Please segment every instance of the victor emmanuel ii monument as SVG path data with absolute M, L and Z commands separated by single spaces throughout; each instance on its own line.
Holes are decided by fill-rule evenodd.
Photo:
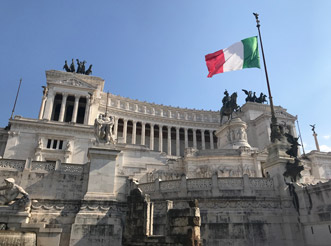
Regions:
M 220 111 L 208 111 L 174 107 L 139 101 L 109 93 L 103 91 L 105 80 L 91 75 L 92 64 L 85 72 L 85 62 L 77 61 L 77 71 L 73 58 L 71 66 L 65 63 L 64 71 L 46 70 L 46 82 L 41 99 L 39 118 L 33 119 L 18 115 L 9 120 L 9 126 L 0 130 L 0 182 L 4 183 L 0 190 L 0 245 L 182 245 L 328 245 L 331 238 L 331 154 L 318 151 L 313 151 L 303 157 L 299 154 L 295 122 L 296 118 L 280 106 L 275 106 L 275 115 L 280 123 L 278 140 L 270 141 L 271 111 L 262 92 L 258 98 L 255 92 L 224 92 L 224 98 L 214 98 L 220 101 Z M 245 105 L 237 105 L 237 97 L 247 96 Z

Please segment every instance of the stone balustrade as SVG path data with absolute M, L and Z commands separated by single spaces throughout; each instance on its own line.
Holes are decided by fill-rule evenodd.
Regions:
M 57 171 L 64 173 L 75 175 L 79 175 L 83 174 L 86 165 L 78 164 L 72 164 L 62 163 L 59 161 L 55 162 L 35 161 L 31 161 L 30 159 L 24 160 L 2 159 L 0 159 L 0 172 L 3 171 L 10 171 L 21 172 L 24 170 L 28 170 L 32 172 L 39 173 L 48 173 L 52 172 Z
M 150 195 L 152 199 L 164 198 L 171 199 L 183 197 L 195 197 L 199 196 L 204 197 L 233 196 L 234 192 L 245 196 L 251 196 L 258 195 L 258 193 L 264 194 L 268 196 L 274 196 L 274 181 L 270 178 L 251 178 L 247 175 L 245 175 L 241 178 L 221 178 L 214 175 L 210 178 L 203 178 L 189 179 L 185 176 L 182 176 L 181 179 L 164 181 L 157 179 L 153 182 L 140 184 L 138 186 L 143 192 Z
M 0 159 L 0 170 L 18 171 L 23 171 L 25 166 L 25 161 L 23 160 L 5 159 Z

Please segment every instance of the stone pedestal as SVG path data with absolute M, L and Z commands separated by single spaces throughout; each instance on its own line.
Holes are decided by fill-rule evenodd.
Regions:
M 244 122 L 239 118 L 234 118 L 229 121 L 221 126 L 216 132 L 215 135 L 217 136 L 218 140 L 217 145 L 219 150 L 220 149 L 237 149 L 240 147 L 247 147 L 251 148 L 247 141 L 247 136 L 246 132 L 247 126 L 245 122 Z
M 0 245 L 24 245 L 28 246 L 37 245 L 60 246 L 60 237 L 62 232 L 62 228 L 52 228 L 46 227 L 46 223 L 37 223 L 37 224 L 29 222 L 31 215 L 30 210 L 26 211 L 10 206 L 2 205 L 4 206 L 0 206 L 0 224 L 1 228 L 0 233 Z
M 5 205 L 1 205 L 0 208 L 0 222 L 3 223 L 7 224 L 10 227 L 11 224 L 18 224 L 25 223 L 29 223 L 29 218 L 30 220 L 31 214 L 28 212 L 30 211 L 24 211 L 24 209 L 17 209 L 12 206 Z
M 286 170 L 285 167 L 287 162 L 294 159 L 285 153 L 289 146 L 285 139 L 282 141 L 275 140 L 277 141 L 268 146 L 268 157 L 266 163 L 262 166 L 266 175 L 267 171 L 271 178 L 273 178 L 275 190 L 279 195 L 281 201 L 282 207 L 283 221 L 282 225 L 284 233 L 285 241 L 288 242 L 286 245 L 293 245 L 292 242 L 296 240 L 296 245 L 304 245 L 303 239 L 301 235 L 297 233 L 297 226 L 298 214 L 296 210 L 294 205 L 295 199 L 294 194 L 289 193 L 289 188 L 288 184 L 290 181 L 285 179 L 283 175 Z
M 285 171 L 285 166 L 288 161 L 293 160 L 286 152 L 288 148 L 288 143 L 277 141 L 276 143 L 272 143 L 272 144 L 268 146 L 268 155 L 266 163 L 264 164 L 262 168 L 264 169 L 265 175 L 267 171 L 271 177 L 275 176 L 280 175 L 280 176 L 282 180 L 283 178 L 283 174 Z M 281 183 L 285 183 L 284 182 L 283 180 L 282 181 Z
M 113 200 L 116 198 L 115 189 L 115 178 L 116 160 L 117 156 L 120 151 L 113 148 L 108 148 L 101 146 L 97 146 L 99 147 L 89 148 L 88 152 L 88 156 L 90 160 L 90 165 L 88 185 L 87 192 L 83 200 Z
M 28 246 L 33 246 L 37 245 L 37 243 L 36 234 L 32 232 L 27 232 L 7 231 L 2 231 L 1 229 L 0 234 L 0 245 L 13 246 L 21 245 Z

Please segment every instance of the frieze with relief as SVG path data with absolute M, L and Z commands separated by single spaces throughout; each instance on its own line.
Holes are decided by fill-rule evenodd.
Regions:
M 90 89 L 96 89 L 96 87 L 85 82 L 72 78 L 68 79 L 60 80 L 48 81 L 51 82 L 58 84 L 61 84 L 69 86 L 80 87 Z

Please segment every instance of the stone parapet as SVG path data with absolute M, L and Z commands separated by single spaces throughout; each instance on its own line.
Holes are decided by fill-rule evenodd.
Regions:
M 152 199 L 173 199 L 194 197 L 209 198 L 223 196 L 232 196 L 235 194 L 241 196 L 257 196 L 262 195 L 268 197 L 274 197 L 276 193 L 274 185 L 274 180 L 270 178 L 251 178 L 245 175 L 241 178 L 218 178 L 215 174 L 210 178 L 203 178 L 189 179 L 185 176 L 178 180 L 170 180 L 166 181 L 156 180 L 150 183 L 139 184 L 138 186 L 145 194 L 149 194 Z

